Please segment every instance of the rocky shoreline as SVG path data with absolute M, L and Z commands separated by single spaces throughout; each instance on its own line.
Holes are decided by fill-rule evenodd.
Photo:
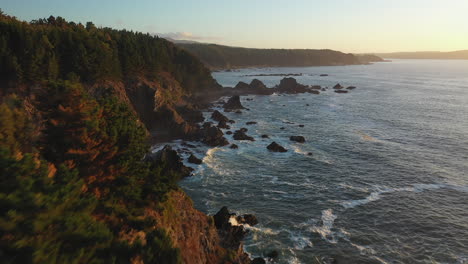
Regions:
M 259 80 L 255 79 L 249 84 L 240 81 L 235 87 L 225 87 L 221 93 L 210 103 L 204 104 L 204 108 L 192 109 L 192 113 L 186 122 L 198 132 L 182 138 L 183 140 L 196 141 L 200 142 L 209 147 L 228 147 L 232 149 L 238 148 L 237 144 L 232 144 L 225 138 L 225 134 L 232 135 L 233 140 L 240 141 L 244 140 L 255 141 L 254 137 L 248 135 L 248 129 L 244 127 L 232 132 L 230 125 L 237 122 L 230 119 L 220 112 L 221 108 L 226 112 L 240 113 L 250 110 L 243 106 L 240 99 L 241 96 L 256 95 L 288 94 L 298 94 L 302 93 L 319 94 L 330 89 L 316 85 L 312 86 L 300 84 L 293 78 L 288 77 L 281 80 L 279 85 L 269 88 Z M 266 263 L 266 259 L 272 259 L 271 255 L 277 257 L 277 254 L 266 254 L 263 258 L 259 257 L 251 260 L 243 250 L 242 241 L 248 232 L 244 225 L 253 226 L 259 222 L 253 214 L 239 216 L 229 212 L 226 206 L 214 215 L 215 226 L 221 240 L 221 245 L 227 249 L 235 251 L 237 256 L 242 256 L 242 263 Z M 184 177 L 192 176 L 194 169 L 184 164 L 182 154 L 188 156 L 187 163 L 198 165 L 203 164 L 203 157 L 196 157 L 192 150 L 198 147 L 182 140 L 178 150 L 174 149 L 168 145 L 151 154 L 148 158 L 156 162 L 171 164 L 171 168 Z M 289 151 L 274 141 L 266 147 L 268 151 L 281 153 Z M 346 93 L 357 88 L 353 86 L 345 87 L 337 83 L 332 90 L 338 93 Z M 299 135 L 291 135 L 289 140 L 299 143 L 305 143 L 306 137 Z M 209 117 L 212 121 L 205 120 L 202 111 L 212 112 Z M 256 125 L 255 121 L 246 122 L 245 126 Z M 269 139 L 269 135 L 262 135 L 261 139 Z M 229 97 L 227 101 L 220 100 L 221 97 Z M 213 109 L 215 106 L 219 110 Z

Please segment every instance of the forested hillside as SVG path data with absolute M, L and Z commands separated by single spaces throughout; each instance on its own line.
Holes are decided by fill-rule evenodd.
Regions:
M 208 67 L 212 69 L 224 69 L 250 67 L 292 67 L 315 66 L 324 66 L 347 65 L 362 64 L 370 62 L 361 60 L 352 54 L 346 54 L 338 51 L 328 50 L 294 49 L 257 49 L 233 47 L 212 44 L 190 43 L 178 43 L 177 45 L 198 57 Z
M 29 23 L 1 13 L 0 18 L 0 254 L 1 263 L 191 263 L 227 263 L 249 261 L 242 250 L 223 248 L 212 218 L 193 209 L 191 202 L 177 186 L 177 181 L 184 176 L 177 161 L 167 160 L 167 155 L 154 157 L 149 152 L 149 132 L 159 126 L 179 137 L 197 127 L 185 119 L 192 108 L 191 97 L 197 93 L 206 93 L 220 88 L 207 69 L 194 57 L 165 40 L 145 34 L 107 28 L 97 28 L 90 22 L 85 25 L 68 22 L 61 17 L 35 20 Z M 151 133 L 156 138 L 160 133 Z

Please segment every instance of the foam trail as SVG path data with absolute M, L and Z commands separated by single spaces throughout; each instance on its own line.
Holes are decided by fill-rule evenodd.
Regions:
M 337 216 L 333 214 L 333 210 L 332 209 L 322 210 L 322 218 L 321 216 L 322 222 L 322 226 L 312 226 L 311 231 L 318 233 L 323 239 L 331 243 L 337 243 L 337 242 L 333 234 L 332 230 L 334 222 L 337 217 Z

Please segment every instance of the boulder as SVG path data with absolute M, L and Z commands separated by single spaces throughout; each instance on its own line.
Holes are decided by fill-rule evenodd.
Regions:
M 250 88 L 254 90 L 261 90 L 268 89 L 264 83 L 257 79 L 253 79 L 250 84 Z
M 291 135 L 290 140 L 293 141 L 300 143 L 304 143 L 305 142 L 305 138 L 302 136 L 292 136 Z
M 202 142 L 210 146 L 224 146 L 229 144 L 229 143 L 224 136 L 223 132 L 217 127 L 215 127 L 210 125 L 208 126 L 204 126 L 204 127 L 201 132 L 202 134 L 201 139 L 202 137 Z
M 269 137 L 269 136 L 265 134 L 260 137 L 263 138 L 268 139 Z
M 238 110 L 234 112 L 237 114 L 242 114 L 242 111 Z
M 338 93 L 348 93 L 348 91 L 346 90 L 336 90 L 333 92 Z
M 307 155 L 309 156 L 313 156 L 313 153 L 312 152 L 308 152 Z
M 254 121 L 250 121 L 245 123 L 247 124 L 245 125 L 253 125 L 258 123 Z
M 344 87 L 338 83 L 339 84 L 337 84 L 332 88 L 335 89 L 343 89 Z
M 320 92 L 316 90 L 309 90 L 308 92 L 312 94 L 318 94 L 316 95 L 320 94 Z
M 238 145 L 234 144 L 231 144 L 230 148 L 233 149 L 238 149 Z
M 267 146 L 267 149 L 273 152 L 287 152 L 287 150 L 286 149 L 275 142 L 272 142 L 271 144 Z
M 226 134 L 229 135 L 233 134 L 232 131 L 227 131 Z
M 188 162 L 194 164 L 198 164 L 198 165 L 202 164 L 202 160 L 198 158 L 192 154 L 188 159 Z
M 212 113 L 211 118 L 214 120 L 218 122 L 225 121 L 223 122 L 228 122 L 229 120 L 229 119 L 217 110 L 216 110 Z
M 234 96 L 233 96 L 223 105 L 224 109 L 228 110 L 232 110 L 245 109 L 242 105 L 240 101 L 240 96 L 236 95 Z
M 233 138 L 236 140 L 246 140 L 255 141 L 253 137 L 246 135 L 244 130 L 242 129 L 240 130 L 238 130 L 234 132 Z
M 352 90 L 357 88 L 354 86 L 350 86 L 345 89 Z
M 230 127 L 231 126 L 227 125 L 226 121 L 222 120 L 220 122 L 219 120 L 218 127 L 218 128 L 225 129 L 230 129 Z
M 213 216 L 214 222 L 217 229 L 222 229 L 228 226 L 231 226 L 231 223 L 230 225 L 229 220 L 234 214 L 229 212 L 228 208 L 225 206 L 224 206 Z
M 240 81 L 234 88 L 234 89 L 241 90 L 247 90 L 251 87 L 248 86 L 250 85 L 244 82 Z
M 321 77 L 330 76 L 327 74 L 320 74 Z
M 303 128 L 304 126 L 305 125 L 302 124 L 298 125 L 299 127 Z
M 297 83 L 296 79 L 294 78 L 289 77 L 287 78 L 283 78 L 280 82 L 280 83 L 278 87 L 278 91 L 281 93 L 287 93 L 292 94 L 299 93 L 303 93 L 307 92 L 308 89 L 307 86 Z
M 310 87 L 310 89 L 315 90 L 320 90 L 323 88 L 319 85 L 314 85 Z

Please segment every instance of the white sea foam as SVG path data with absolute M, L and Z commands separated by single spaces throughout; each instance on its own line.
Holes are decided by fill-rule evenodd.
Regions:
M 468 191 L 467 186 L 460 186 L 444 184 L 415 184 L 409 187 L 393 188 L 377 188 L 377 191 L 370 193 L 370 195 L 363 199 L 344 201 L 340 202 L 342 206 L 347 209 L 352 208 L 376 201 L 381 199 L 382 195 L 390 193 L 401 192 L 421 192 L 429 190 L 435 190 L 443 188 L 446 188 L 461 191 Z
M 330 243 L 337 243 L 337 242 L 333 233 L 332 230 L 334 222 L 337 217 L 337 216 L 333 214 L 333 210 L 332 209 L 322 210 L 322 214 L 321 218 L 322 222 L 322 226 L 312 226 L 310 229 L 311 231 L 319 234 L 322 238 L 323 239 Z
M 298 250 L 302 250 L 307 247 L 312 247 L 313 245 L 313 244 L 310 240 L 310 239 L 304 236 L 300 233 L 296 232 L 292 232 L 289 237 L 290 239 L 293 243 L 295 249 Z

